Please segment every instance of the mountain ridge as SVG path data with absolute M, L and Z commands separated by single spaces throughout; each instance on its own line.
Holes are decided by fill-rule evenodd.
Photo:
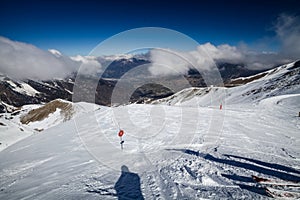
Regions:
M 64 79 L 44 80 L 35 80 L 29 79 L 21 81 L 12 79 L 4 75 L 0 75 L 0 97 L 1 101 L 0 106 L 0 112 L 8 112 L 7 105 L 15 107 L 19 107 L 23 105 L 46 103 L 59 98 L 72 101 L 73 90 L 76 74 L 74 74 Z M 129 57 L 122 57 L 118 60 L 114 60 L 103 74 L 103 78 L 99 80 L 92 77 L 83 77 L 86 81 L 86 87 L 89 88 L 98 80 L 98 84 L 95 93 L 96 96 L 95 103 L 100 105 L 111 106 L 111 96 L 114 88 L 120 77 L 130 70 L 140 65 L 150 63 L 143 57 L 137 57 L 131 56 Z M 237 78 L 243 75 L 249 75 L 253 76 L 265 73 L 257 70 L 255 71 L 247 70 L 244 66 L 242 68 L 235 64 L 221 63 L 219 66 L 220 72 L 226 87 L 231 87 L 247 83 L 241 78 Z M 136 89 L 130 100 L 131 103 L 141 103 L 155 100 L 167 97 L 179 91 L 171 91 L 159 85 L 151 85 L 141 86 Z M 192 87 L 207 87 L 201 75 L 196 70 L 190 70 L 184 77 L 186 78 Z M 180 84 L 176 77 L 169 77 L 167 80 L 176 84 Z M 56 55 L 60 54 L 53 50 Z M 295 63 L 299 65 L 299 61 Z

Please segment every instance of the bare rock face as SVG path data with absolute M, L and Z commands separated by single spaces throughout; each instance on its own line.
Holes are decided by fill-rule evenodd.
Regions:
M 50 102 L 36 109 L 34 109 L 30 111 L 25 115 L 22 116 L 20 120 L 21 123 L 23 124 L 27 124 L 31 122 L 40 121 L 41 121 L 49 116 L 49 114 L 53 113 L 58 109 L 60 109 L 60 113 L 64 116 L 64 121 L 70 120 L 74 112 L 74 110 L 71 103 L 62 101 L 62 100 L 57 99 Z

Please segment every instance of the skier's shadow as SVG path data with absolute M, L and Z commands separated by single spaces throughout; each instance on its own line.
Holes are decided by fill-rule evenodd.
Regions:
M 140 178 L 138 175 L 138 174 L 130 172 L 127 166 L 123 165 L 121 168 L 121 175 L 116 183 L 114 187 L 115 189 L 117 194 L 116 194 L 119 200 L 126 200 L 133 199 L 140 200 L 144 200 L 144 198 L 141 191 L 140 184 Z

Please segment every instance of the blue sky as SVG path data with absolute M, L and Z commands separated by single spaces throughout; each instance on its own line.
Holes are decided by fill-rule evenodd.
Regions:
M 67 55 L 74 55 L 79 54 L 86 55 L 100 42 L 118 33 L 129 29 L 141 27 L 162 27 L 176 30 L 189 36 L 200 43 L 210 42 L 215 45 L 223 44 L 238 45 L 245 42 L 249 47 L 260 50 L 271 51 L 276 51 L 278 47 L 277 42 L 271 38 L 276 37 L 273 27 L 277 17 L 282 13 L 294 15 L 299 15 L 299 4 L 297 0 L 259 1 L 218 1 L 214 0 L 208 1 L 164 1 L 160 0 L 142 1 L 135 0 L 125 1 L 88 1 L 90 0 L 80 1 L 76 0 L 70 1 L 56 0 L 46 1 L 37 1 L 29 0 L 25 1 L 7 0 L 1 0 L 0 25 L 0 35 L 15 40 L 32 44 L 43 49 L 57 49 Z M 264 41 L 266 45 L 259 45 Z

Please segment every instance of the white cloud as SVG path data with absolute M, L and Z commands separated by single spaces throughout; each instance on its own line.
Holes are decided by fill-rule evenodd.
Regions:
M 20 42 L 10 40 L 4 37 L 0 37 L 0 72 L 9 76 L 16 79 L 34 79 L 45 80 L 59 78 L 64 78 L 74 72 L 77 72 L 79 68 L 82 75 L 95 75 L 101 71 L 102 67 L 95 57 L 83 56 L 72 57 L 72 58 L 65 56 L 58 51 L 53 49 L 46 51 L 40 49 L 32 45 Z
M 74 57 L 71 57 L 71 59 L 80 63 L 80 73 L 81 75 L 90 76 L 94 76 L 98 74 L 102 71 L 102 65 L 98 62 L 96 57 L 90 56 L 82 56 L 78 55 Z
M 150 59 L 153 63 L 149 69 L 152 75 L 173 75 L 177 73 L 186 74 L 192 65 L 201 72 L 216 69 L 216 63 L 220 63 L 243 64 L 246 68 L 254 70 L 263 69 L 267 69 L 275 66 L 276 65 L 288 62 L 292 60 L 291 58 L 278 53 L 268 52 L 255 52 L 248 50 L 244 46 L 241 48 L 233 46 L 226 44 L 215 46 L 210 43 L 206 43 L 198 46 L 196 51 L 184 52 L 173 51 L 165 49 L 154 49 L 150 51 Z
M 181 52 L 176 52 L 172 50 L 164 49 L 154 49 L 150 51 L 150 55 L 151 65 L 149 68 L 149 72 L 150 71 L 152 75 L 159 76 L 171 75 L 182 74 L 186 72 L 189 68 L 189 64 L 184 58 L 183 59 L 181 54 L 184 54 Z
M 212 70 L 216 70 L 216 63 L 246 64 L 244 65 L 250 69 L 266 69 L 278 64 L 289 61 L 288 59 L 284 59 L 282 56 L 275 53 L 257 52 L 253 52 L 248 50 L 244 47 L 240 49 L 240 48 L 226 44 L 215 46 L 210 43 L 206 43 L 198 46 L 196 50 L 188 52 L 182 52 L 174 51 L 167 49 L 154 49 L 150 51 L 150 59 L 153 63 L 149 69 L 152 75 L 172 75 L 180 73 L 181 74 L 186 74 L 191 67 L 192 66 L 198 70 L 199 72 L 203 72 Z
M 291 57 L 295 59 L 299 59 L 300 55 L 300 17 L 298 16 L 293 16 L 285 14 L 281 14 L 277 19 L 275 26 L 275 30 L 278 39 L 281 44 L 281 46 L 280 53 L 286 56 Z
M 240 47 L 231 46 L 227 44 L 216 46 L 210 43 L 206 43 L 198 46 L 196 50 L 188 52 L 181 52 L 169 50 L 158 49 L 154 49 L 150 51 L 150 61 L 157 64 L 153 65 L 148 70 L 154 75 L 174 75 L 175 72 L 183 74 L 187 73 L 191 66 L 194 66 L 199 72 L 208 71 L 216 68 L 216 63 L 223 63 L 240 64 L 251 70 L 259 70 L 268 69 L 277 65 L 293 61 L 300 58 L 300 54 L 299 54 L 297 49 L 300 45 L 295 47 L 290 44 L 288 50 L 285 50 L 278 53 L 272 52 L 255 52 L 250 50 L 244 45 Z M 158 64 L 161 64 L 168 67 L 163 67 Z M 298 40 L 295 44 L 299 43 Z
M 39 79 L 46 80 L 44 79 L 62 78 L 77 70 L 76 64 L 68 58 L 63 56 L 58 57 L 47 51 L 44 51 L 32 45 L 20 42 L 12 41 L 4 37 L 0 37 L 0 72 L 9 76 L 13 78 L 20 79 Z
M 182 73 L 187 73 L 190 66 L 187 62 L 180 58 L 181 55 L 196 67 L 200 72 L 208 70 L 215 69 L 215 62 L 225 62 L 235 64 L 242 64 L 249 69 L 258 70 L 267 69 L 275 66 L 279 64 L 290 62 L 300 58 L 300 16 L 291 16 L 283 14 L 278 17 L 274 27 L 274 31 L 277 36 L 271 40 L 276 40 L 280 43 L 280 48 L 279 52 L 263 52 L 251 51 L 245 44 L 238 46 L 231 46 L 227 44 L 224 44 L 216 46 L 210 43 L 201 44 L 194 51 L 188 52 L 183 52 L 173 51 L 169 50 L 155 49 L 150 52 L 150 58 L 152 62 L 157 63 L 156 65 L 152 65 L 149 70 L 154 75 L 159 75 L 174 74 L 175 71 Z M 167 65 L 168 67 L 162 68 L 159 64 Z M 266 44 L 261 44 L 259 45 L 263 46 Z
M 244 55 L 242 54 L 241 50 L 237 49 L 237 47 L 231 46 L 227 44 L 219 45 L 220 46 L 215 46 L 210 43 L 206 43 L 206 44 L 198 46 L 197 49 L 199 51 L 205 50 L 211 57 L 212 59 L 220 61 L 228 61 L 228 60 L 236 62 L 240 62 L 244 59 Z
M 233 46 L 226 44 L 216 46 L 210 43 L 200 44 L 194 51 L 186 52 L 181 52 L 168 49 L 154 49 L 149 52 L 149 57 L 152 63 L 149 68 L 150 73 L 155 76 L 162 75 L 167 75 L 186 74 L 192 65 L 201 72 L 210 71 L 217 68 L 215 62 L 225 62 L 235 64 L 243 64 L 250 69 L 266 69 L 274 66 L 280 64 L 295 60 L 300 58 L 300 17 L 282 14 L 278 17 L 273 29 L 277 36 L 271 39 L 280 43 L 280 48 L 279 52 L 257 52 L 249 50 L 246 44 L 238 46 Z M 0 72 L 6 74 L 11 77 L 21 79 L 45 79 L 62 78 L 76 71 L 80 68 L 80 73 L 84 75 L 95 75 L 101 72 L 104 68 L 101 64 L 105 65 L 115 59 L 124 56 L 122 55 L 110 57 L 98 57 L 78 56 L 69 58 L 56 50 L 43 51 L 32 45 L 24 43 L 12 41 L 4 37 L 0 37 Z

